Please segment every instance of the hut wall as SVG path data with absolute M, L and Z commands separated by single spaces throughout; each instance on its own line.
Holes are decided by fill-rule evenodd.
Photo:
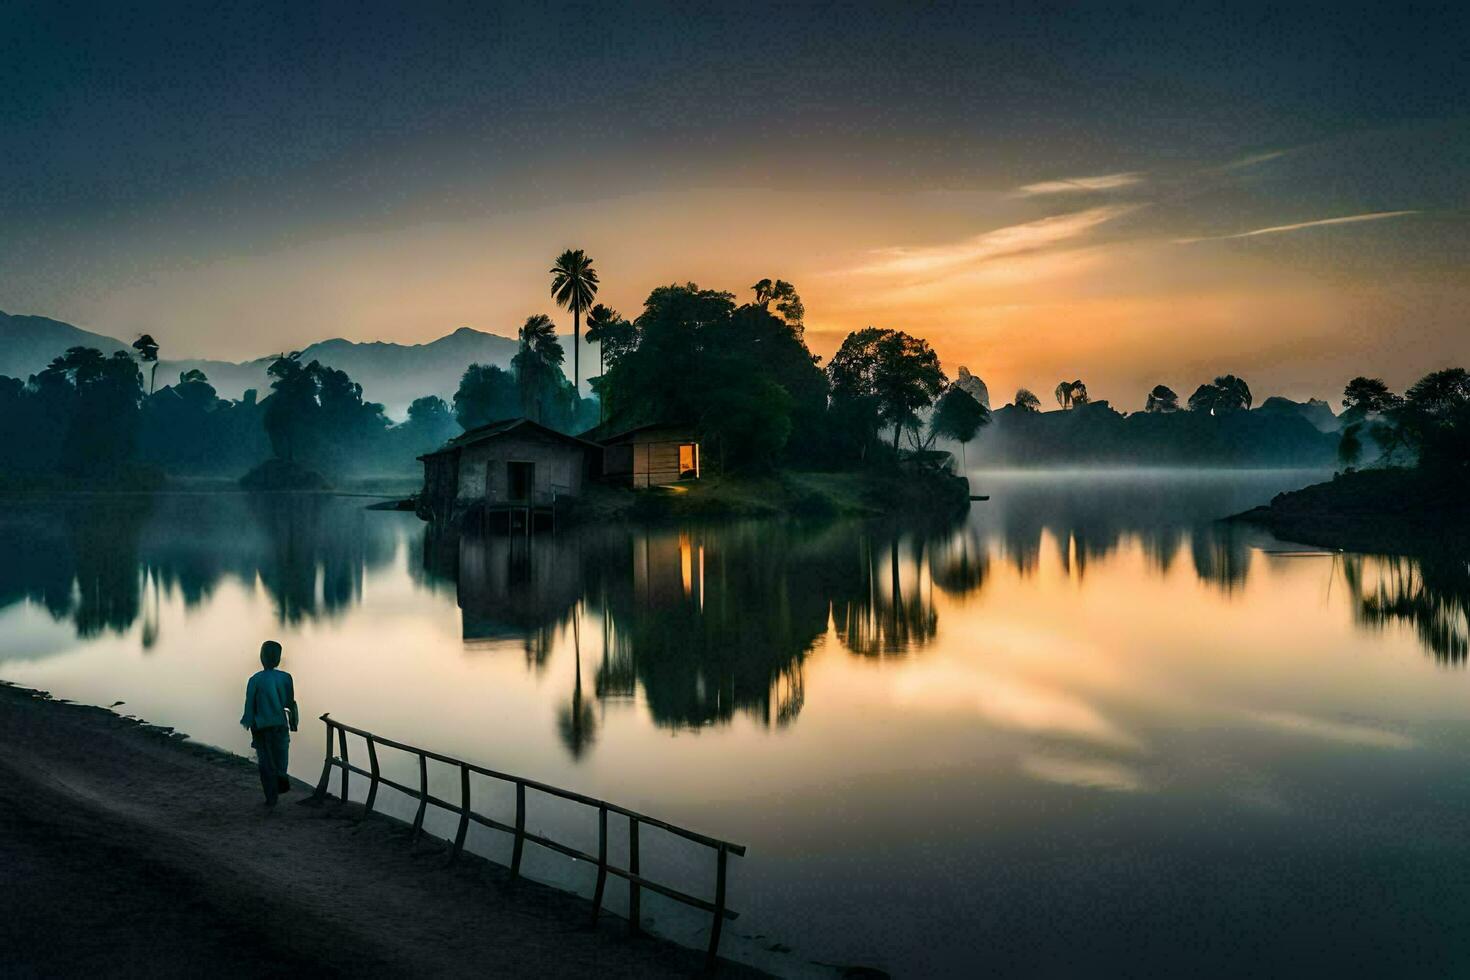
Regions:
M 486 498 L 493 502 L 507 499 L 509 487 L 506 463 L 514 460 L 535 463 L 534 496 L 538 502 L 549 501 L 552 488 L 560 496 L 578 495 L 581 491 L 583 475 L 586 463 L 584 451 L 579 447 L 533 434 L 516 431 L 464 447 L 459 453 L 458 498 L 463 504 Z

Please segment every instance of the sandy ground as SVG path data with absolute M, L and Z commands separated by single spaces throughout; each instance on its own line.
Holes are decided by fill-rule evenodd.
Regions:
M 48 700 L 22 688 L 0 685 L 0 974 L 11 976 L 105 975 L 196 976 L 288 975 L 308 971 L 329 975 L 685 976 L 702 971 L 702 955 L 658 940 L 627 935 L 625 921 L 605 915 L 597 928 L 590 927 L 590 902 L 531 882 L 511 882 L 505 869 L 469 855 L 447 869 L 443 844 L 426 838 L 410 845 L 403 825 L 378 816 L 358 825 L 356 805 L 300 806 L 309 788 L 299 785 L 274 811 L 264 811 L 253 764 L 103 710 Z M 750 975 L 745 969 L 724 963 L 722 975 Z

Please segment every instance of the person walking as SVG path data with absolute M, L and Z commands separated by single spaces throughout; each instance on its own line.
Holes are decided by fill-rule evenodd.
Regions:
M 252 733 L 252 745 L 256 751 L 259 774 L 267 808 L 275 807 L 280 793 L 291 790 L 288 773 L 290 732 L 298 730 L 299 716 L 291 674 L 279 669 L 282 653 L 282 646 L 272 639 L 262 643 L 260 654 L 262 668 L 248 679 L 241 725 Z

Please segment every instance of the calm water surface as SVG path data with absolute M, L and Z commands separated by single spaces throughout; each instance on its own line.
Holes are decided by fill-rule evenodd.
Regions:
M 246 754 L 238 703 L 261 638 L 281 638 L 309 719 L 327 711 L 349 724 L 632 806 L 751 848 L 734 866 L 727 951 L 788 973 L 819 963 L 876 965 L 897 975 L 1295 972 L 1465 974 L 1470 960 L 1470 679 L 1464 669 L 1470 578 L 1463 556 L 1414 559 L 1308 554 L 1253 530 L 1208 522 L 1318 478 L 1314 473 L 976 474 L 976 487 L 994 495 L 956 526 L 748 523 L 644 531 L 593 529 L 527 541 L 436 536 L 409 514 L 363 511 L 361 499 L 217 495 L 11 500 L 0 520 L 0 677 L 181 728 L 200 740 Z M 708 855 L 645 842 L 644 865 L 691 889 L 709 889 Z M 595 815 L 536 805 L 530 825 L 595 847 Z M 643 903 L 657 930 L 699 944 L 705 923 L 654 897 Z M 530 872 L 571 887 L 590 889 L 591 871 L 531 850 Z M 320 771 L 321 725 L 310 721 L 294 744 L 292 772 L 312 782 Z M 470 846 L 504 860 L 505 840 L 487 832 Z M 476 784 L 482 810 L 504 809 L 509 797 Z M 457 793 L 456 775 L 433 773 L 440 796 Z

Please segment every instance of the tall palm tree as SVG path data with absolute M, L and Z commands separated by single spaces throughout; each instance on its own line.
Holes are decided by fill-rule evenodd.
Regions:
M 599 285 L 599 280 L 591 259 L 582 249 L 568 249 L 558 256 L 550 270 L 552 277 L 551 293 L 558 305 L 571 310 L 574 316 L 574 389 L 580 398 L 580 381 L 579 358 L 581 313 L 591 307 Z
M 586 339 L 591 343 L 597 343 L 599 347 L 599 377 L 606 377 L 606 348 L 610 331 L 622 319 L 617 311 L 602 304 L 597 304 L 588 311 Z M 603 388 L 599 388 L 599 421 L 603 421 L 603 404 L 605 400 Z

